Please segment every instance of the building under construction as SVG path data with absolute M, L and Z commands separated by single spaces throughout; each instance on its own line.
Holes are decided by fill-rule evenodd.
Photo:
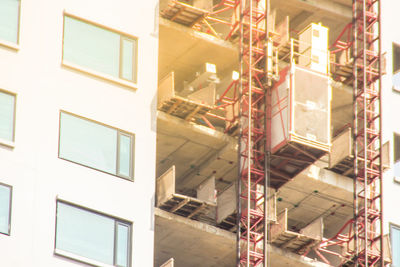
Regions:
M 382 141 L 381 90 L 386 61 L 382 51 L 380 1 L 335 0 L 329 1 L 198 0 L 186 1 L 160 1 L 159 20 L 159 71 L 157 115 L 157 165 L 155 225 L 155 267 L 171 259 L 165 266 L 267 266 L 386 266 L 391 263 L 390 238 L 384 234 L 382 211 L 382 179 L 384 170 L 389 167 L 389 144 Z
M 0 0 L 0 267 L 80 267 L 84 266 L 115 267 L 229 267 L 236 266 L 257 267 L 356 266 L 371 267 L 400 266 L 400 214 L 398 210 L 400 183 L 400 123 L 397 115 L 400 98 L 400 35 L 397 31 L 399 0 L 230 0 Z

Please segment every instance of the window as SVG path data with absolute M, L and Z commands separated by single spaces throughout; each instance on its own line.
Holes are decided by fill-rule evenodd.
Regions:
M 5 234 L 10 234 L 10 225 L 11 215 L 10 217 L 11 209 L 11 194 L 12 189 L 11 186 L 5 185 L 0 183 L 0 233 Z
M 7 43 L 14 44 L 14 45 L 18 44 L 19 14 L 20 0 L 0 0 L 0 42 L 4 41 Z
M 392 57 L 393 63 L 393 77 L 392 75 L 393 88 L 396 90 L 400 90 L 400 45 L 393 43 L 392 47 L 392 51 L 393 59 Z
M 131 223 L 107 216 L 94 211 L 72 205 L 61 201 L 57 201 L 56 232 L 55 253 L 61 255 L 99 266 L 107 266 L 130 267 L 131 232 Z
M 15 108 L 16 96 L 7 92 L 3 91 L 0 90 L 0 141 L 13 142 L 14 140 L 14 130 L 15 112 Z
M 90 120 L 81 118 L 69 113 L 61 112 L 60 117 L 60 130 L 59 157 L 67 160 L 128 179 L 133 179 L 133 167 L 134 135 Z
M 392 264 L 391 266 L 395 267 L 399 267 L 400 265 L 400 227 L 392 224 L 390 224 L 390 235 L 392 254 Z
M 394 146 L 394 154 L 393 152 L 394 158 L 394 165 L 393 169 L 395 180 L 400 182 L 400 135 L 395 133 L 393 138 L 394 138 L 393 142 Z
M 65 14 L 64 20 L 63 63 L 69 66 L 71 63 L 79 69 L 96 75 L 97 73 L 101 76 L 106 78 L 108 77 L 120 79 L 135 83 L 137 79 L 137 69 L 136 65 L 137 57 L 137 39 L 123 34 L 118 33 L 115 31 L 103 28 L 86 21 Z

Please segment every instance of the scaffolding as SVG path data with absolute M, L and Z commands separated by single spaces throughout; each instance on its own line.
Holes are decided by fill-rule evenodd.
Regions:
M 325 263 L 332 264 L 324 255 L 332 255 L 340 259 L 341 266 L 385 266 L 391 260 L 385 256 L 390 254 L 383 250 L 389 246 L 384 245 L 382 214 L 382 175 L 384 166 L 382 136 L 381 107 L 381 78 L 383 74 L 381 45 L 380 0 L 353 0 L 353 22 L 346 27 L 333 45 L 336 49 L 334 53 L 340 52 L 349 54 L 352 48 L 352 58 L 348 60 L 348 64 L 336 64 L 335 69 L 336 78 L 344 83 L 353 84 L 353 119 L 354 191 L 354 217 L 345 224 L 334 237 L 323 241 L 315 252 Z M 349 63 L 352 63 L 352 76 L 349 75 Z M 334 246 L 342 248 L 340 252 L 335 252 Z M 350 38 L 351 29 L 354 35 Z
M 211 112 L 201 114 L 207 125 L 213 127 L 205 116 L 224 120 L 226 124 L 225 132 L 232 135 L 238 135 L 239 151 L 238 155 L 237 206 L 237 266 L 268 266 L 267 248 L 268 236 L 268 216 L 267 191 L 272 181 L 277 181 L 271 186 L 278 188 L 327 152 L 329 148 L 316 147 L 316 152 L 311 153 L 305 148 L 294 148 L 283 155 L 271 153 L 271 131 L 273 80 L 278 76 L 277 61 L 285 61 L 290 65 L 303 56 L 294 40 L 288 41 L 288 20 L 282 27 L 284 34 L 276 34 L 274 27 L 274 16 L 270 13 L 268 0 L 221 0 L 209 10 L 199 8 L 174 0 L 162 14 L 169 19 L 195 29 L 238 44 L 240 65 L 239 78 L 234 79 L 218 99 L 216 109 L 226 111 L 226 116 L 221 116 Z M 380 0 L 353 0 L 353 22 L 347 25 L 332 46 L 328 63 L 327 75 L 333 74 L 333 79 L 341 83 L 353 86 L 353 153 L 354 187 L 354 217 L 341 228 L 338 234 L 314 247 L 308 247 L 305 255 L 312 249 L 325 263 L 332 264 L 324 255 L 329 254 L 339 258 L 342 266 L 384 266 L 386 262 L 383 253 L 382 204 L 382 174 L 381 91 L 382 61 L 380 27 Z M 297 166 L 296 172 L 287 176 L 278 168 L 293 163 L 294 158 L 301 159 L 302 167 L 297 163 L 290 167 Z M 331 59 L 341 53 L 343 60 Z M 228 19 L 220 14 L 230 14 L 232 19 Z M 334 251 L 339 247 L 341 252 Z M 275 164 L 278 156 L 280 161 Z
M 353 46 L 354 64 L 354 130 L 354 166 L 355 171 L 354 194 L 354 204 L 355 256 L 354 261 L 357 266 L 384 266 L 383 249 L 382 196 L 382 141 L 381 118 L 381 78 L 382 74 L 381 65 L 380 0 L 375 0 L 353 0 L 354 42 Z
M 260 8 L 260 0 L 239 1 L 240 18 L 239 23 L 240 37 L 239 41 L 240 57 L 240 99 L 239 103 L 240 109 L 239 115 L 240 121 L 239 150 L 239 169 L 238 192 L 239 196 L 238 207 L 239 214 L 237 223 L 239 227 L 237 233 L 238 238 L 237 242 L 238 266 L 268 266 L 266 254 L 267 244 L 267 207 L 265 199 L 268 182 L 268 168 L 266 159 L 267 155 L 266 143 L 267 129 L 266 125 L 267 121 L 266 111 L 267 73 L 265 61 L 267 57 L 265 46 L 267 39 L 265 25 L 267 10 Z

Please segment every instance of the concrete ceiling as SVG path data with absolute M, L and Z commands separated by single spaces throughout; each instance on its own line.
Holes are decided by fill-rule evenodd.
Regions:
M 238 68 L 238 48 L 234 45 L 219 38 L 214 37 L 210 35 L 196 31 L 182 25 L 170 21 L 160 17 L 159 30 L 159 78 L 161 79 L 173 71 L 175 72 L 176 91 L 180 91 L 183 87 L 183 81 L 191 82 L 195 77 L 195 75 L 205 63 L 211 63 L 216 65 L 217 69 L 217 73 L 225 73 Z
M 178 192 L 193 195 L 195 188 L 212 175 L 216 177 L 216 188 L 220 194 L 237 179 L 237 140 L 218 131 L 180 119 L 158 111 L 157 120 L 157 177 L 174 165 L 176 166 L 176 179 Z M 287 207 L 289 211 L 289 226 L 291 230 L 299 230 L 319 217 L 323 216 L 327 235 L 332 235 L 352 213 L 352 182 L 349 178 L 337 175 L 327 170 L 322 165 L 312 167 L 304 171 L 294 179 L 278 190 L 278 213 Z M 177 90 L 179 91 L 185 80 L 190 81 L 205 62 L 215 63 L 221 79 L 238 66 L 238 51 L 235 45 L 212 36 L 194 31 L 182 25 L 160 18 L 159 31 L 160 36 L 159 63 L 159 78 L 162 78 L 172 71 L 175 72 Z M 295 32 L 300 30 L 312 22 L 321 23 L 330 28 L 330 41 L 333 42 L 346 24 L 350 23 L 351 11 L 351 0 L 284 0 L 271 0 L 272 8 L 277 8 L 278 21 L 288 14 L 291 19 L 291 27 Z M 191 238 L 199 229 L 194 230 L 190 224 L 174 225 L 178 220 L 188 220 L 183 218 L 166 218 L 171 214 L 156 215 L 156 245 L 158 242 L 156 261 L 159 265 L 178 249 L 185 251 L 191 246 L 198 245 L 200 249 L 208 250 L 207 246 L 213 248 L 213 242 L 220 242 L 230 251 L 235 238 L 215 235 L 216 227 L 207 229 L 214 232 L 207 234 L 201 229 L 199 238 Z M 332 114 L 332 129 L 334 133 L 347 123 L 351 122 L 352 100 L 351 89 L 335 85 L 333 89 Z M 181 253 L 176 257 L 186 257 L 191 260 L 176 259 L 177 266 L 223 266 L 228 257 L 234 259 L 234 249 L 231 255 L 226 255 L 215 248 L 215 253 L 211 250 L 210 264 L 190 265 L 190 263 L 205 260 L 189 252 Z M 175 244 L 173 240 L 185 240 L 186 235 L 188 240 L 180 244 Z M 207 238 L 221 238 L 226 241 L 214 240 L 208 243 Z M 282 264 L 277 266 L 295 266 Z M 282 263 L 287 259 L 282 256 Z
M 315 220 L 322 217 L 323 219 L 326 237 L 330 237 L 337 232 L 342 225 L 352 216 L 353 209 L 352 205 L 353 197 L 353 183 L 352 179 L 334 173 L 323 168 L 323 164 L 317 164 L 311 166 L 291 181 L 290 181 L 278 190 L 277 197 L 278 197 L 277 206 L 278 214 L 286 208 L 288 209 L 288 225 L 290 230 L 297 231 L 303 228 Z
M 290 20 L 290 29 L 292 30 L 292 34 L 300 31 L 311 23 L 320 23 L 330 29 L 329 36 L 330 44 L 333 43 L 346 25 L 351 22 L 352 13 L 351 4 L 351 0 L 287 0 L 283 1 L 279 0 L 270 0 L 271 5 L 271 9 L 277 9 L 277 24 L 286 16 L 289 16 Z
M 159 30 L 159 78 L 161 79 L 173 71 L 175 72 L 175 86 L 176 91 L 180 91 L 183 87 L 184 81 L 189 81 L 193 80 L 196 74 L 206 62 L 216 64 L 218 77 L 222 80 L 226 80 L 231 74 L 231 70 L 238 70 L 238 46 L 214 36 L 196 31 L 187 27 L 160 17 Z M 293 29 L 292 35 L 301 30 L 311 22 L 320 23 L 330 28 L 330 43 L 334 42 L 343 29 L 351 20 L 351 0 L 287 0 L 283 1 L 279 0 L 271 0 L 271 9 L 277 9 L 277 23 L 288 15 L 290 18 L 290 28 Z M 352 100 L 351 89 L 344 89 L 340 86 L 334 86 L 332 102 L 332 106 L 333 134 L 338 129 L 351 121 L 352 105 Z M 225 88 L 221 83 L 217 89 L 217 93 L 221 93 Z
M 177 190 L 182 193 L 190 194 L 192 189 L 194 189 L 208 178 L 214 175 L 216 179 L 216 186 L 217 190 L 222 191 L 230 185 L 237 178 L 237 169 L 236 165 L 237 159 L 237 142 L 235 138 L 226 135 L 221 132 L 177 118 L 162 112 L 158 110 L 157 121 L 157 177 L 169 169 L 172 165 L 176 165 L 176 176 Z
M 157 175 L 159 176 L 172 166 L 176 165 L 176 186 L 178 192 L 195 197 L 195 188 L 211 176 L 216 176 L 216 188 L 219 194 L 237 180 L 237 140 L 218 131 L 174 117 L 159 111 L 158 115 L 157 156 Z M 326 228 L 332 229 L 332 234 L 337 230 L 335 226 L 339 225 L 352 214 L 353 183 L 351 179 L 337 174 L 325 169 L 326 165 L 326 157 L 304 171 L 280 188 L 277 195 L 281 201 L 278 201 L 278 214 L 288 207 L 289 212 L 289 225 L 292 230 L 299 230 L 318 218 L 323 216 Z
M 235 266 L 236 258 L 236 235 L 232 233 L 201 222 L 195 221 L 157 209 L 155 209 L 155 266 L 159 266 L 171 258 L 174 258 L 174 267 L 228 267 Z M 306 257 L 291 253 L 269 245 L 268 248 L 270 263 L 270 267 L 306 267 L 310 266 L 319 267 L 326 267 L 329 265 L 314 261 Z

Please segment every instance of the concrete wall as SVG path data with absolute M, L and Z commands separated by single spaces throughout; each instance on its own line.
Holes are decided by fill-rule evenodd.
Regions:
M 387 0 L 382 2 L 382 11 L 381 15 L 382 19 L 382 36 L 383 44 L 382 51 L 387 53 L 386 56 L 387 63 L 386 65 L 387 73 L 384 77 L 382 90 L 383 94 L 382 98 L 383 102 L 383 134 L 384 142 L 389 140 L 391 144 L 391 167 L 384 175 L 384 185 L 383 189 L 384 193 L 384 230 L 386 234 L 389 230 L 389 223 L 394 223 L 400 225 L 400 214 L 398 211 L 398 204 L 400 200 L 399 194 L 400 190 L 400 184 L 394 181 L 394 175 L 392 170 L 393 166 L 393 132 L 400 133 L 399 107 L 400 99 L 400 92 L 396 91 L 392 89 L 392 41 L 400 45 L 400 33 L 398 30 L 398 19 L 400 7 L 400 2 L 396 0 Z
M 153 266 L 153 216 L 156 129 L 155 123 L 157 76 L 157 60 L 158 36 L 155 17 L 157 4 L 156 0 L 139 1 L 115 0 L 67 0 L 58 1 L 44 0 L 28 1 L 22 0 L 21 7 L 20 36 L 20 49 L 16 51 L 0 45 L 0 88 L 17 93 L 15 148 L 11 149 L 0 144 L 0 182 L 13 186 L 11 229 L 11 236 L 0 235 L 1 266 L 23 267 L 28 266 L 87 266 L 76 262 L 54 255 L 56 197 L 133 222 L 133 231 L 132 266 Z M 138 90 L 132 90 L 61 66 L 62 48 L 63 10 L 79 16 L 138 37 L 139 48 L 138 55 Z M 136 134 L 135 180 L 132 182 L 63 160 L 58 158 L 59 109 L 68 111 Z

